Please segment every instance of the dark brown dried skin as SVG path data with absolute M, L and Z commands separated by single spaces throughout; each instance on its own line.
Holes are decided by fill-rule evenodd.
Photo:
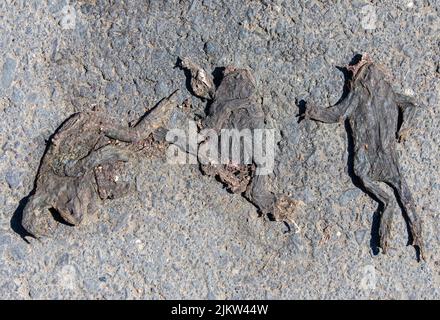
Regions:
M 119 181 L 119 177 L 117 174 L 122 168 L 123 164 L 120 160 L 116 162 L 104 163 L 94 168 L 94 174 L 97 187 L 98 194 L 100 199 L 115 199 L 124 196 L 129 193 L 130 187 L 130 183 L 123 181 Z
M 244 165 L 246 164 L 236 165 L 209 165 L 201 164 L 201 170 L 205 175 L 217 177 L 222 183 L 226 186 L 227 190 L 233 193 L 244 193 L 247 189 L 255 172 L 255 164 Z
M 214 83 L 210 75 L 207 74 L 205 70 L 204 70 L 194 63 L 188 58 L 183 58 L 180 63 L 180 67 L 184 69 L 189 71 L 191 75 L 190 81 L 190 85 L 192 90 L 194 94 L 200 98 L 205 99 L 211 99 L 214 93 L 215 89 Z
M 313 105 L 308 106 L 304 117 L 327 123 L 335 123 L 348 119 L 354 142 L 354 173 L 362 182 L 366 190 L 375 196 L 384 205 L 379 233 L 380 237 L 380 246 L 385 254 L 387 250 L 394 210 L 391 205 L 391 196 L 380 187 L 377 182 L 383 182 L 391 186 L 395 191 L 399 201 L 402 205 L 406 215 L 410 233 L 413 240 L 413 245 L 419 248 L 422 259 L 423 257 L 423 247 L 421 222 L 410 191 L 399 169 L 398 157 L 395 148 L 397 139 L 403 139 L 409 130 L 410 122 L 416 112 L 420 110 L 419 105 L 413 98 L 394 92 L 381 69 L 364 56 L 362 60 L 357 64 L 348 68 L 353 74 L 349 82 L 350 91 L 346 98 L 337 105 L 327 108 L 318 108 Z M 403 124 L 399 129 L 399 114 L 403 115 Z
M 205 86 L 205 91 L 201 90 L 202 86 L 198 85 L 193 91 L 197 91 L 197 95 L 205 98 L 213 97 L 206 116 L 202 122 L 202 127 L 212 129 L 220 134 L 221 129 L 263 129 L 265 125 L 265 116 L 256 91 L 255 79 L 249 70 L 236 68 L 232 66 L 227 66 L 224 71 L 223 77 L 215 92 L 211 86 Z M 289 222 L 298 202 L 284 197 L 278 197 L 270 191 L 268 177 L 264 175 L 255 175 L 257 163 L 250 164 L 228 164 L 208 165 L 204 164 L 200 165 L 202 173 L 215 177 L 222 182 L 230 192 L 242 194 L 248 201 L 255 205 L 261 214 L 270 215 L 277 220 Z M 209 75 L 195 64 L 186 58 L 182 60 L 192 68 L 187 68 L 190 73 L 194 83 L 199 74 L 203 74 L 205 80 Z M 212 84 L 212 79 L 204 82 Z M 283 198 L 283 205 L 279 200 Z M 285 205 L 288 201 L 291 205 Z
M 129 183 L 122 181 L 118 181 L 118 172 L 122 162 L 129 161 L 131 155 L 130 144 L 140 143 L 147 138 L 157 129 L 164 126 L 168 120 L 174 104 L 171 98 L 174 94 L 165 99 L 138 121 L 134 127 L 117 125 L 103 113 L 98 111 L 81 112 L 73 115 L 61 125 L 51 140 L 42 159 L 36 180 L 35 189 L 24 209 L 22 223 L 23 227 L 31 234 L 37 237 L 48 235 L 54 230 L 56 224 L 49 210 L 56 210 L 66 222 L 75 225 L 81 223 L 85 216 L 92 214 L 97 211 L 100 200 L 111 199 L 124 196 L 129 191 Z

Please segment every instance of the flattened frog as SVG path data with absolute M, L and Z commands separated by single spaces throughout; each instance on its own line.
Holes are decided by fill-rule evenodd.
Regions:
M 364 54 L 359 61 L 346 67 L 350 74 L 347 86 L 349 90 L 348 94 L 339 104 L 326 108 L 320 108 L 310 104 L 304 113 L 305 118 L 333 124 L 347 119 L 351 129 L 354 145 L 354 162 L 353 167 L 355 175 L 360 179 L 365 189 L 375 197 L 383 206 L 379 232 L 380 244 L 384 254 L 387 250 L 392 221 L 395 211 L 392 205 L 391 196 L 377 182 L 383 182 L 393 188 L 398 201 L 402 208 L 405 215 L 412 244 L 419 249 L 421 258 L 423 257 L 422 224 L 410 190 L 400 170 L 396 144 L 407 136 L 413 120 L 416 113 L 421 110 L 421 105 L 413 98 L 394 91 L 381 68 L 371 60 L 369 56 Z M 402 118 L 402 124 L 398 120 Z
M 213 129 L 219 136 L 220 145 L 222 140 L 221 132 L 225 129 L 235 129 L 241 132 L 248 130 L 252 133 L 257 129 L 265 129 L 265 117 L 260 100 L 257 93 L 256 82 L 250 70 L 228 66 L 224 68 L 223 75 L 218 87 L 214 87 L 214 81 L 208 73 L 188 58 L 183 58 L 180 65 L 189 75 L 192 92 L 198 97 L 208 100 L 207 114 L 201 122 L 201 129 Z M 201 153 L 197 154 L 202 173 L 217 178 L 230 192 L 240 194 L 255 206 L 260 214 L 266 215 L 273 219 L 297 226 L 293 218 L 296 210 L 301 203 L 283 195 L 276 195 L 270 188 L 271 181 L 267 175 L 257 173 L 261 164 L 257 163 L 252 154 L 253 145 L 251 140 L 250 144 L 243 143 L 243 147 L 240 151 L 243 155 L 248 154 L 248 159 L 244 155 L 240 162 L 219 163 L 213 163 Z M 207 141 L 203 141 L 199 144 L 200 150 Z M 245 149 L 251 150 L 251 154 L 244 152 Z
M 68 224 L 79 225 L 85 217 L 96 212 L 101 200 L 121 197 L 127 194 L 130 183 L 118 180 L 118 167 L 124 162 L 129 161 L 132 153 L 129 148 L 130 144 L 146 139 L 156 130 L 166 125 L 174 105 L 173 98 L 175 91 L 171 96 L 161 101 L 157 106 L 147 113 L 133 127 L 116 125 L 107 115 L 97 110 L 77 113 L 68 118 L 58 129 L 50 140 L 40 164 L 36 179 L 34 191 L 25 207 L 23 212 L 22 225 L 30 234 L 36 237 L 47 236 L 55 230 L 56 222 L 52 216 L 51 211 L 56 211 Z

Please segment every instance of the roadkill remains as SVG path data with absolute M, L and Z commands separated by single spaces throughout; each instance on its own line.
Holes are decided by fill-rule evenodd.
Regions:
M 265 117 L 257 91 L 254 77 L 249 70 L 228 66 L 224 69 L 220 83 L 215 87 L 213 77 L 188 58 L 180 59 L 180 67 L 184 69 L 189 79 L 190 89 L 194 95 L 207 101 L 207 111 L 203 119 L 199 122 L 197 138 L 189 139 L 180 139 L 178 133 L 174 134 L 173 130 L 169 131 L 167 140 L 195 157 L 200 165 L 203 174 L 217 178 L 230 192 L 241 194 L 256 207 L 259 213 L 278 221 L 283 221 L 288 224 L 293 224 L 298 228 L 293 218 L 296 210 L 303 204 L 299 201 L 295 201 L 284 195 L 278 195 L 271 188 L 270 174 L 273 176 L 274 155 L 275 149 L 274 130 L 265 129 Z
M 393 216 L 395 211 L 391 204 L 391 196 L 380 187 L 376 182 L 384 182 L 394 189 L 398 202 L 403 210 L 409 230 L 410 242 L 419 250 L 420 256 L 423 260 L 423 248 L 421 220 L 409 189 L 399 167 L 398 156 L 395 148 L 396 142 L 406 138 L 415 114 L 420 110 L 420 106 L 415 99 L 393 91 L 390 83 L 385 80 L 385 75 L 381 68 L 371 61 L 365 54 L 358 62 L 348 66 L 349 76 L 347 86 L 348 94 L 342 101 L 331 107 L 325 108 L 319 108 L 314 105 L 308 105 L 303 117 L 327 123 L 341 122 L 347 119 L 351 129 L 354 146 L 354 161 L 353 165 L 354 173 L 361 181 L 365 189 L 381 202 L 383 206 L 379 231 L 380 246 L 385 254 L 387 250 Z
M 51 213 L 56 212 L 68 223 L 74 225 L 80 224 L 86 216 L 95 213 L 101 200 L 118 198 L 126 195 L 130 188 L 131 182 L 119 181 L 118 170 L 124 163 L 128 161 L 144 142 L 151 138 L 151 134 L 160 128 L 166 125 L 175 104 L 172 99 L 175 93 L 161 101 L 158 105 L 148 112 L 133 126 L 120 126 L 103 112 L 96 110 L 77 113 L 68 118 L 57 130 L 51 139 L 42 158 L 38 171 L 33 192 L 23 210 L 22 225 L 32 236 L 39 237 L 49 235 L 54 231 L 57 225 Z

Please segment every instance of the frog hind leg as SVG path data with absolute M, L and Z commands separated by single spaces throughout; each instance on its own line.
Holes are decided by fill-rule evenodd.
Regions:
M 354 173 L 359 179 L 366 191 L 375 198 L 380 203 L 383 205 L 383 210 L 381 210 L 379 233 L 379 245 L 382 249 L 383 254 L 387 252 L 388 245 L 388 241 L 390 237 L 391 228 L 394 212 L 393 208 L 390 206 L 391 196 L 385 191 L 381 187 L 378 183 L 378 179 L 370 172 L 371 166 L 365 153 L 359 152 L 358 153 L 355 158 L 354 169 Z
M 409 237 L 409 241 L 417 250 L 418 259 L 424 259 L 424 248 L 422 238 L 422 231 L 421 220 L 418 215 L 416 206 L 409 188 L 405 180 L 400 171 L 397 155 L 394 149 L 388 151 L 386 159 L 386 170 L 383 170 L 381 176 L 381 180 L 393 188 L 396 198 L 404 214 L 408 229 Z
M 383 209 L 381 213 L 379 233 L 380 242 L 379 245 L 382 249 L 382 253 L 386 253 L 388 248 L 388 241 L 390 237 L 391 228 L 394 212 L 393 208 L 390 206 L 391 196 L 380 187 L 377 182 L 373 180 L 369 177 L 365 175 L 366 176 L 359 176 L 360 180 L 367 191 L 371 194 L 383 205 Z
M 422 237 L 422 225 L 421 220 L 419 216 L 410 190 L 405 180 L 402 176 L 397 176 L 393 179 L 389 179 L 387 182 L 395 191 L 397 199 L 405 214 L 410 235 L 410 241 L 415 248 L 417 249 L 421 259 L 424 259 L 424 249 Z

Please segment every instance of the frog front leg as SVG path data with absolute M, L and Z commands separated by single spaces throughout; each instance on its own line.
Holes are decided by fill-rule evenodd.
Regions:
M 402 115 L 402 123 L 396 134 L 399 142 L 405 140 L 409 134 L 410 130 L 414 125 L 414 120 L 419 111 L 422 109 L 422 105 L 416 102 L 416 101 L 413 97 L 407 96 L 403 94 L 398 93 L 394 93 L 395 101 L 398 106 L 400 111 Z
M 319 108 L 312 104 L 307 107 L 304 114 L 304 118 L 318 121 L 326 123 L 334 123 L 341 122 L 350 115 L 353 110 L 352 109 L 357 105 L 358 99 L 354 92 L 350 92 L 348 96 L 343 100 L 339 103 L 333 106 L 325 108 Z

